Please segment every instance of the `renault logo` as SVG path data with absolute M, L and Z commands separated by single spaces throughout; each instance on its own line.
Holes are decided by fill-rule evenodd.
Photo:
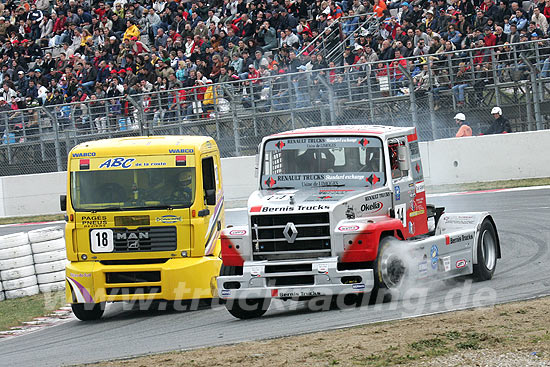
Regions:
M 295 240 L 297 236 L 298 232 L 294 223 L 290 222 L 288 222 L 285 227 L 283 231 L 283 234 L 288 243 L 294 243 Z

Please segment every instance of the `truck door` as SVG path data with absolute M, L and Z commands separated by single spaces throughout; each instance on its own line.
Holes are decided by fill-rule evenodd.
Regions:
M 214 254 L 216 242 L 218 238 L 223 225 L 223 217 L 222 213 L 223 207 L 223 195 L 221 191 L 221 182 L 219 172 L 219 163 L 216 155 L 205 155 L 201 159 L 204 199 L 205 209 L 208 210 L 202 213 L 209 213 L 204 216 L 206 230 L 204 234 L 204 255 L 210 255 Z M 200 251 L 201 247 L 196 248 Z
M 391 184 L 393 191 L 393 204 L 395 217 L 401 220 L 403 227 L 403 235 L 407 238 L 414 236 L 416 232 L 415 224 L 411 217 L 411 212 L 413 212 L 415 195 L 416 194 L 415 187 L 410 170 L 410 157 L 408 153 L 407 138 L 405 137 L 392 138 L 388 140 L 388 149 L 389 163 L 391 178 Z

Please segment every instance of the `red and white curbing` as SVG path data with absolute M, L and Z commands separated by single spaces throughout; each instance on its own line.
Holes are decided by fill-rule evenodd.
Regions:
M 11 330 L 0 331 L 0 339 L 4 339 L 8 338 L 22 335 L 30 333 L 39 330 L 43 328 L 52 326 L 60 324 L 75 319 L 72 315 L 71 307 L 67 305 L 67 306 L 62 307 L 48 315 L 34 318 L 32 321 L 23 322 L 21 326 L 16 326 L 9 329 Z

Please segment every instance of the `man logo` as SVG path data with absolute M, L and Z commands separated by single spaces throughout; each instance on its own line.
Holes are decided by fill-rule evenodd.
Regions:
M 298 232 L 294 223 L 290 222 L 288 222 L 285 227 L 283 231 L 283 234 L 288 243 L 294 243 L 295 240 L 297 236 Z

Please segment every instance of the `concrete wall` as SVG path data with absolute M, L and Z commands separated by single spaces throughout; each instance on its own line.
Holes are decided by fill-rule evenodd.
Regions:
M 432 185 L 517 179 L 546 177 L 550 177 L 550 165 L 547 150 L 550 145 L 550 130 L 543 131 L 516 133 L 463 138 L 443 139 L 425 143 L 429 164 L 430 173 L 429 180 Z
M 25 175 L 0 177 L 0 216 L 9 216 L 30 215 L 56 213 L 60 213 L 59 199 L 59 195 L 66 193 L 66 172 L 57 172 L 52 173 Z
M 420 151 L 422 156 L 426 185 L 434 185 L 529 178 L 550 177 L 550 166 L 546 147 L 550 146 L 550 131 L 519 133 L 463 138 L 444 139 L 430 142 L 420 143 Z M 0 177 L 0 216 L 11 216 L 59 213 L 59 195 L 65 193 L 66 183 L 66 172 L 42 174 Z M 245 200 L 256 187 L 257 179 L 255 175 L 255 156 L 222 159 L 222 169 L 225 197 L 227 201 Z

